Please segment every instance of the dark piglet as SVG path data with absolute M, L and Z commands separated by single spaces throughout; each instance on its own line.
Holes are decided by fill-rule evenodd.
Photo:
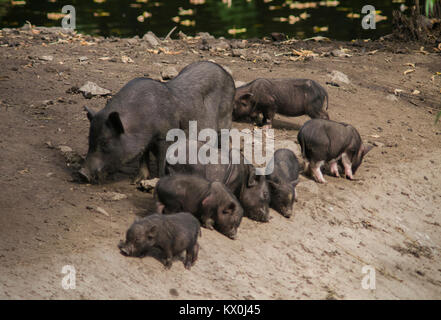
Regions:
M 233 240 L 236 237 L 237 231 L 243 216 L 243 210 L 240 204 L 234 195 L 220 182 L 211 182 L 201 177 L 193 175 L 184 175 L 179 174 L 175 175 L 162 177 L 158 182 L 155 189 L 155 196 L 157 200 L 158 211 L 165 214 L 183 211 L 191 213 L 201 221 L 202 226 L 211 229 L 215 229 Z
M 296 190 L 295 189 L 299 181 L 299 174 L 300 168 L 299 163 L 295 155 L 291 150 L 285 149 L 279 149 L 275 152 L 271 161 L 266 168 L 273 168 L 273 172 L 266 176 L 270 190 L 271 198 L 270 207 L 288 218 L 291 216 L 294 202 L 297 198 Z
M 165 267 L 170 268 L 172 264 L 172 258 L 186 251 L 186 256 L 184 262 L 185 267 L 188 269 L 196 262 L 199 250 L 198 237 L 201 233 L 199 221 L 191 214 L 186 212 L 181 212 L 174 214 L 167 215 L 157 214 L 153 214 L 134 222 L 128 230 L 126 234 L 126 240 L 119 243 L 118 247 L 124 255 L 131 256 L 140 257 L 152 248 L 159 248 L 163 253 L 165 257 Z
M 352 180 L 365 155 L 371 150 L 372 146 L 363 144 L 359 133 L 354 127 L 348 124 L 329 120 L 313 119 L 306 122 L 301 128 L 298 134 L 298 141 L 302 149 L 302 155 L 309 163 L 308 169 L 312 174 L 315 180 L 320 183 L 325 183 L 326 181 L 323 177 L 320 168 L 325 162 L 329 162 L 331 173 L 339 178 L 338 163 L 340 160 L 344 168 L 344 173 L 347 178 Z
M 212 163 L 204 164 L 197 163 L 197 164 L 166 164 L 166 173 L 173 174 L 185 173 L 188 174 L 195 174 L 204 178 L 210 181 L 218 181 L 223 183 L 236 197 L 240 202 L 244 211 L 244 216 L 257 221 L 268 222 L 270 218 L 269 211 L 269 207 L 270 197 L 268 184 L 264 175 L 256 175 L 256 168 L 251 164 L 245 163 L 245 159 L 239 150 L 230 150 L 227 164 L 222 164 L 221 157 L 221 152 L 219 149 L 206 146 L 205 147 L 209 154 L 217 154 L 217 164 Z M 233 151 L 238 157 L 241 163 L 233 163 Z M 200 142 L 198 144 L 198 152 L 204 144 Z M 187 145 L 187 155 L 188 153 L 188 143 Z
M 102 182 L 107 174 L 116 171 L 124 164 L 140 155 L 140 171 L 134 182 L 149 178 L 150 170 L 148 165 L 150 152 L 156 156 L 159 176 L 164 176 L 165 158 L 168 143 L 164 140 L 169 129 L 180 128 L 188 131 L 189 121 L 197 121 L 198 129 L 211 128 L 218 132 L 222 129 L 230 129 L 232 121 L 233 102 L 235 89 L 232 77 L 219 65 L 209 62 L 195 62 L 182 70 L 177 77 L 170 81 L 165 83 L 147 78 L 137 78 L 129 82 L 98 112 L 87 109 L 87 115 L 90 122 L 89 147 L 84 166 L 78 173 L 86 180 L 92 182 Z
M 233 119 L 237 120 L 249 118 L 256 122 L 261 113 L 263 116 L 263 125 L 271 126 L 275 113 L 287 116 L 296 116 L 307 115 L 312 118 L 316 118 L 329 119 L 329 114 L 324 110 L 324 102 L 326 99 L 326 110 L 328 107 L 328 95 L 325 89 L 314 80 L 306 79 L 271 79 L 259 78 L 236 89 L 235 99 L 234 104 Z

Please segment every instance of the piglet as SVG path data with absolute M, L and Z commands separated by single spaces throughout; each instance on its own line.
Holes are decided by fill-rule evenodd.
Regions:
M 372 146 L 363 144 L 359 133 L 354 127 L 348 124 L 322 119 L 313 119 L 306 122 L 300 129 L 298 136 L 298 141 L 301 147 L 303 157 L 310 163 L 306 171 L 311 173 L 315 180 L 320 183 L 327 183 L 323 176 L 320 167 L 327 161 L 330 165 L 330 170 L 333 175 L 339 177 L 338 163 L 340 160 L 344 168 L 345 177 L 352 180 L 365 155 L 371 150 Z
M 165 256 L 165 268 L 171 268 L 173 256 L 179 255 L 186 250 L 186 257 L 184 261 L 185 268 L 190 269 L 192 265 L 196 262 L 199 250 L 198 237 L 201 234 L 199 221 L 191 214 L 186 212 L 180 212 L 180 213 L 165 215 L 155 213 L 139 220 L 135 221 L 128 230 L 126 234 L 126 242 L 121 241 L 118 246 L 122 254 L 129 256 L 141 256 L 150 249 L 154 247 L 161 249 Z
M 266 176 L 270 189 L 270 207 L 272 208 L 287 218 L 291 217 L 293 204 L 297 197 L 295 189 L 299 181 L 299 174 L 300 168 L 299 163 L 294 153 L 288 149 L 278 149 L 275 153 L 267 168 L 273 168 L 272 172 Z

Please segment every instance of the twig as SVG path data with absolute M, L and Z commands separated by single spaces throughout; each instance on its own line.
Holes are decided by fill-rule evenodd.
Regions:
M 176 30 L 177 26 L 174 26 L 167 35 L 164 40 L 168 40 L 173 32 Z

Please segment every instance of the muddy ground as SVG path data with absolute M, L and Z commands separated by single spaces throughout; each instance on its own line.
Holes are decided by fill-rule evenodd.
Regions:
M 236 41 L 202 38 L 167 40 L 154 47 L 145 39 L 107 39 L 65 34 L 54 29 L 0 30 L 0 298 L 61 299 L 440 299 L 441 292 L 441 124 L 435 125 L 434 120 L 441 98 L 441 54 L 433 48 L 411 43 L 398 43 L 386 40 L 371 42 L 288 41 L 283 43 L 268 41 Z M 126 258 L 119 253 L 117 245 L 136 216 L 142 216 L 151 211 L 154 203 L 151 194 L 139 191 L 129 182 L 134 168 L 129 168 L 104 185 L 79 184 L 72 176 L 78 157 L 86 154 L 89 123 L 83 108 L 84 104 L 99 111 L 105 104 L 107 97 L 86 98 L 73 90 L 89 80 L 115 93 L 129 80 L 143 75 L 161 80 L 160 72 L 171 66 L 178 71 L 191 62 L 210 59 L 228 68 L 236 81 L 249 81 L 257 77 L 290 77 L 314 79 L 328 89 L 330 118 L 354 124 L 364 141 L 377 145 L 366 157 L 353 181 L 326 176 L 327 185 L 319 185 L 303 175 L 298 186 L 299 201 L 294 205 L 294 214 L 289 220 L 271 210 L 272 220 L 265 224 L 243 219 L 237 240 L 231 240 L 214 231 L 203 229 L 199 260 L 189 272 L 178 259 L 169 271 L 155 258 Z M 276 146 L 289 146 L 299 155 L 296 140 L 298 130 L 308 117 L 287 118 L 279 116 L 275 124 Z M 376 269 L 376 289 L 362 289 L 362 269 L 366 264 Z M 76 271 L 76 289 L 64 290 L 62 267 L 73 264 Z M 334 69 L 348 75 L 350 84 L 331 77 Z M 234 123 L 235 127 L 253 129 L 252 124 Z M 113 192 L 125 195 L 119 200 L 112 200 Z M 122 62 L 122 56 L 128 56 L 134 62 Z

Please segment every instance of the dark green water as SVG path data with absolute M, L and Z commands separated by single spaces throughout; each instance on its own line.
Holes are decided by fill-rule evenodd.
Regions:
M 273 32 L 283 32 L 290 37 L 305 38 L 319 35 L 340 40 L 349 40 L 357 38 L 368 38 L 375 39 L 392 31 L 392 10 L 399 8 L 402 3 L 395 3 L 391 0 L 373 0 L 365 1 L 351 0 L 329 1 L 326 7 L 326 1 L 264 0 L 231 0 L 232 4 L 230 8 L 221 0 L 164 0 L 160 1 L 146 0 L 72 0 L 68 1 L 56 0 L 28 0 L 24 1 L 0 0 L 0 27 L 20 27 L 27 21 L 39 26 L 61 26 L 61 20 L 48 19 L 48 13 L 61 13 L 61 8 L 65 5 L 73 5 L 76 10 L 76 27 L 79 32 L 97 35 L 130 37 L 136 35 L 141 36 L 150 30 L 162 38 L 175 26 L 189 36 L 201 31 L 209 32 L 217 37 L 222 36 L 229 38 L 261 38 Z M 373 5 L 387 19 L 377 23 L 375 30 L 363 30 L 361 26 L 361 17 L 353 19 L 346 17 L 350 13 L 361 13 L 361 8 L 367 4 Z M 234 35 L 227 31 L 234 28 L 239 29 L 246 28 L 245 32 Z M 191 15 L 183 15 L 179 8 L 193 11 Z M 403 1 L 405 5 L 410 6 L 411 0 L 393 0 Z M 290 16 L 292 22 L 301 17 L 294 25 L 289 23 Z M 146 17 L 143 22 L 139 21 L 144 12 Z M 297 8 L 303 5 L 310 6 L 307 8 Z M 198 1 L 204 4 L 193 4 Z

